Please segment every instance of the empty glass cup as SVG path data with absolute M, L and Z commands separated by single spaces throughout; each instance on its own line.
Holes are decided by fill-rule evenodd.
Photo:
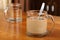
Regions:
M 9 4 L 11 5 L 7 5 L 9 6 L 5 8 L 4 11 L 5 17 L 7 21 L 11 22 L 18 21 L 16 22 L 22 21 L 22 8 L 21 4 Z

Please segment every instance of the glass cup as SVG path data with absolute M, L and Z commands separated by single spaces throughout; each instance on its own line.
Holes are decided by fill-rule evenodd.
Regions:
M 8 22 L 12 22 L 17 21 L 17 22 L 22 21 L 22 5 L 20 4 L 12 4 L 8 5 L 4 10 L 4 13 L 5 17 Z
M 27 28 L 26 32 L 27 30 L 27 35 L 29 36 L 38 37 L 42 37 L 50 33 L 50 31 L 51 33 L 54 27 L 55 22 L 54 24 L 54 18 L 50 15 L 47 14 L 47 11 L 43 11 L 42 15 L 39 15 L 39 10 L 29 10 L 31 11 L 27 11 L 27 25 L 26 30 Z M 49 24 L 48 19 L 52 19 L 49 21 L 53 21 L 49 23 L 52 23 L 49 25 L 52 25 L 51 29 L 50 26 L 47 24 Z

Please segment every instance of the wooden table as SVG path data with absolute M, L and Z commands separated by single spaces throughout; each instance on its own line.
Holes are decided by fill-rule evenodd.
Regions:
M 23 13 L 23 22 L 21 27 L 21 25 L 20 22 L 16 24 L 16 22 L 15 23 L 8 23 L 5 18 L 4 13 L 2 11 L 0 11 L 0 40 L 60 40 L 60 17 L 57 16 L 54 16 L 55 19 L 55 28 L 54 31 L 50 34 L 49 35 L 41 38 L 34 38 L 34 37 L 30 37 L 26 35 L 26 14 L 25 13 Z M 17 28 L 20 28 L 18 32 L 16 32 L 16 26 Z M 11 28 L 11 27 L 13 27 Z M 17 25 L 17 26 L 16 25 Z M 12 28 L 13 28 L 13 29 Z

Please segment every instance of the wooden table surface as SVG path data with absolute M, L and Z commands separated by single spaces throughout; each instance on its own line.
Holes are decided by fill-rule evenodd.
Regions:
M 4 14 L 1 10 L 0 12 L 0 40 L 60 40 L 60 17 L 56 16 L 54 16 L 55 22 L 55 27 L 53 32 L 47 36 L 40 38 L 36 38 L 27 36 L 26 33 L 26 15 L 27 14 L 23 13 L 23 22 L 21 27 L 21 23 L 20 22 L 18 23 L 14 22 L 16 23 L 10 23 L 6 21 Z M 16 30 L 17 30 L 17 31 L 16 32 Z

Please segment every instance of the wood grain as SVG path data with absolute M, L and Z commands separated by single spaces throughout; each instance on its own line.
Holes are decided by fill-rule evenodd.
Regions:
M 13 23 L 10 23 L 6 21 L 3 11 L 0 11 L 0 40 L 60 40 L 60 17 L 56 16 L 54 16 L 55 20 L 55 27 L 53 32 L 46 36 L 41 38 L 36 38 L 27 36 L 26 33 L 26 13 L 23 12 L 23 18 L 22 25 L 21 27 L 21 22 L 15 23 L 17 22 Z M 19 32 L 16 33 L 16 27 L 19 27 Z M 12 26 L 14 29 L 11 29 Z M 9 25 L 10 25 L 10 26 L 9 27 Z M 16 26 L 17 25 L 19 26 Z M 7 27 L 8 27 L 8 28 L 7 29 Z M 13 32 L 13 30 L 14 30 L 14 31 Z

